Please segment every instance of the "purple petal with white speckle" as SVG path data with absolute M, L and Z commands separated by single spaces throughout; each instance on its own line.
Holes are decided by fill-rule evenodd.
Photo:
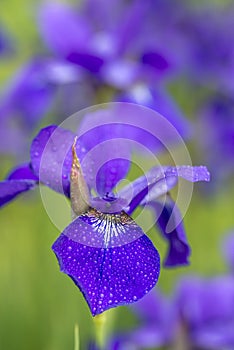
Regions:
M 143 297 L 156 283 L 158 279 L 160 268 L 160 261 L 158 253 L 152 243 L 138 226 L 130 218 L 130 223 L 126 225 L 125 230 L 127 238 L 131 234 L 130 230 L 136 231 L 139 237 L 131 242 L 124 244 L 125 234 L 120 235 L 119 241 L 120 245 L 113 246 L 112 243 L 106 244 L 105 238 L 106 231 L 101 228 L 101 222 L 97 226 L 86 216 L 81 216 L 65 229 L 64 233 L 59 237 L 52 247 L 58 259 L 60 265 L 61 271 L 70 276 L 83 293 L 93 315 L 94 316 L 110 308 L 134 302 Z M 88 237 L 88 244 L 92 239 L 91 232 L 99 245 L 102 239 L 104 246 L 102 247 L 86 245 L 79 242 L 84 236 Z M 100 227 L 102 231 L 98 233 L 95 228 Z M 78 234 L 80 237 L 78 241 Z
M 134 222 L 132 218 L 123 211 L 117 214 L 103 213 L 92 208 L 77 218 L 64 230 L 63 234 L 67 236 L 74 241 L 88 246 L 102 248 L 108 248 L 119 247 L 128 244 L 141 237 L 144 233 L 140 227 Z

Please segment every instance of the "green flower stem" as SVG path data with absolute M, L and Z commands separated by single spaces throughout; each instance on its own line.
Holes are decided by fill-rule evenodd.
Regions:
M 79 327 L 77 323 L 76 323 L 74 327 L 74 350 L 78 350 L 80 349 L 79 332 Z

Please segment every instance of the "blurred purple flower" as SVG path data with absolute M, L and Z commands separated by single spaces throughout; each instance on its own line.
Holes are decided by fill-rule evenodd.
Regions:
M 155 78 L 159 78 L 168 70 L 169 64 L 164 56 L 165 46 L 158 47 L 152 46 L 158 36 L 156 31 L 150 33 L 150 43 L 146 35 L 145 30 L 150 9 L 150 1 L 142 2 L 138 0 L 133 2 L 119 1 L 113 1 L 111 7 L 106 0 L 95 2 L 91 0 L 84 2 L 77 10 L 77 8 L 57 3 L 46 3 L 41 9 L 39 17 L 39 25 L 42 36 L 48 47 L 59 57 L 81 66 L 94 74 L 103 81 L 117 88 L 121 88 L 132 85 L 136 82 L 143 79 L 149 80 L 153 80 L 152 73 Z M 62 39 L 65 35 L 68 39 L 66 42 Z
M 215 168 L 214 185 L 220 184 L 230 178 L 234 171 L 234 100 L 232 96 L 223 94 L 216 94 L 208 100 L 200 113 L 199 130 L 200 144 L 202 147 L 202 153 L 206 156 L 206 161 L 212 171 Z
M 232 274 L 234 271 L 234 234 L 232 230 L 229 234 L 227 234 L 223 241 L 222 248 L 223 252 L 223 256 Z
M 172 312 L 171 304 L 167 298 L 161 294 L 159 290 L 154 289 L 141 300 L 131 308 L 136 315 L 139 321 L 139 325 L 127 334 L 120 335 L 110 341 L 108 345 L 108 348 L 116 350 L 133 349 L 135 350 L 149 348 L 161 347 L 170 343 L 174 333 L 175 320 L 175 316 Z
M 78 110 L 89 106 L 92 101 L 93 93 L 86 73 L 78 67 L 65 62 L 51 59 L 36 58 L 23 66 L 14 77 L 1 97 L 0 108 L 0 118 L 1 134 L 0 153 L 22 153 L 32 133 L 49 111 L 54 110 L 56 101 L 56 121 L 60 122 L 65 116 L 73 113 Z M 14 139 L 14 144 L 11 140 Z
M 21 118 L 21 122 L 25 124 L 26 127 L 34 126 L 41 118 L 48 110 L 52 100 L 53 93 L 52 86 L 49 86 L 46 74 L 46 66 L 44 60 L 37 59 L 22 67 L 8 87 L 8 91 L 5 92 L 5 96 L 2 96 L 1 116 L 8 119 L 8 115 L 15 115 Z
M 135 103 L 146 107 L 156 111 L 166 118 L 176 129 L 180 135 L 184 138 L 188 138 L 191 134 L 191 127 L 188 120 L 185 118 L 176 103 L 169 94 L 162 86 L 157 88 L 150 87 L 144 84 L 138 84 L 128 90 L 118 94 L 115 96 L 115 100 L 121 102 Z M 170 141 L 173 143 L 173 140 Z
M 233 35 L 234 25 L 233 19 L 234 13 L 234 7 L 231 3 L 224 6 L 216 5 L 207 3 L 200 7 L 196 7 L 192 6 L 187 13 L 187 15 L 184 19 L 181 28 L 187 38 L 188 60 L 189 64 L 188 67 L 194 79 L 207 86 L 213 86 L 214 84 L 220 89 L 225 89 L 233 92 L 234 85 L 232 77 L 234 69 L 234 52 L 233 45 L 231 45 Z M 210 21 L 206 21 L 208 17 Z
M 210 348 L 215 349 L 228 348 L 232 348 L 234 344 L 233 328 L 234 322 L 234 282 L 232 277 L 228 276 L 220 276 L 208 280 L 192 277 L 182 280 L 178 285 L 176 301 L 178 312 L 178 316 L 182 319 L 188 333 L 188 339 L 190 343 L 202 348 Z
M 0 57 L 3 56 L 14 53 L 13 52 L 13 44 L 12 39 L 8 36 L 8 32 L 7 34 L 5 30 L 0 24 Z
M 123 334 L 115 340 L 110 341 L 110 344 L 118 344 L 115 350 L 128 349 L 125 345 L 126 343 L 130 349 L 156 348 L 164 346 L 177 349 L 232 349 L 234 344 L 233 330 L 234 318 L 234 282 L 232 277 L 228 276 L 221 276 L 210 279 L 203 279 L 199 277 L 189 276 L 179 280 L 177 288 L 170 298 L 162 296 L 158 290 L 151 291 L 146 297 L 131 307 L 133 311 L 138 317 L 140 322 L 139 326 L 125 334 Z
M 119 181 L 126 177 L 130 167 L 131 151 L 127 137 L 119 142 L 119 138 L 123 136 L 124 124 L 105 124 L 101 127 L 95 128 L 80 136 L 74 145 L 75 134 L 70 131 L 54 126 L 50 126 L 42 129 L 32 142 L 30 164 L 25 164 L 15 169 L 6 180 L 0 183 L 0 191 L 1 207 L 18 195 L 35 187 L 39 182 L 70 198 L 74 216 L 76 217 L 55 242 L 52 247 L 58 259 L 62 271 L 70 276 L 83 293 L 93 315 L 98 314 L 112 307 L 133 302 L 143 297 L 156 283 L 159 275 L 160 265 L 158 253 L 149 239 L 129 215 L 139 206 L 155 200 L 176 185 L 179 176 L 190 182 L 209 181 L 209 173 L 205 167 L 176 166 L 155 167 L 145 174 L 114 194 L 113 190 Z M 165 225 L 159 222 L 160 227 L 165 232 L 171 245 L 170 254 L 177 254 L 172 251 L 178 248 L 178 241 L 186 242 L 183 234 L 179 230 L 169 238 Z M 171 213 L 166 212 L 164 221 L 168 221 Z M 169 264 L 177 264 L 182 262 L 176 259 Z M 138 134 L 132 131 L 130 135 L 133 139 Z

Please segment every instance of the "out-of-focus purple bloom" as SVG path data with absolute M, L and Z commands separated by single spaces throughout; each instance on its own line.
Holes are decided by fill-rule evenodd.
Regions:
M 77 100 L 81 102 L 78 92 L 85 99 L 85 92 L 87 95 L 87 90 L 84 81 L 88 78 L 84 71 L 75 66 L 63 61 L 48 59 L 35 59 L 24 66 L 9 85 L 8 89 L 2 97 L 1 112 L 2 118 L 4 114 L 5 118 L 7 118 L 9 114 L 20 117 L 23 122 L 28 126 L 35 126 L 44 116 L 52 106 L 56 93 L 59 87 L 70 88 Z M 86 101 L 73 107 L 73 113 L 79 107 L 81 109 L 88 106 L 91 100 Z M 73 89 L 73 83 L 82 83 L 82 88 L 76 85 Z M 71 97 L 67 103 L 69 107 L 71 103 Z
M 226 276 L 221 276 L 209 280 L 205 280 L 200 278 L 188 278 L 181 281 L 178 286 L 176 302 L 179 316 L 181 317 L 186 326 L 189 336 L 190 343 L 200 347 L 216 349 L 227 348 L 232 348 L 234 344 L 233 330 L 234 320 L 234 282 L 232 277 Z
M 0 24 L 0 57 L 4 55 L 11 54 L 13 51 L 13 44 L 11 40 L 11 38 L 9 38 L 8 33 L 7 34 Z
M 209 173 L 205 167 L 192 167 L 186 166 L 168 167 L 155 167 L 143 176 L 137 179 L 116 193 L 114 189 L 119 181 L 126 177 L 130 167 L 131 149 L 124 131 L 124 123 L 99 126 L 81 136 L 74 144 L 75 134 L 68 130 L 52 126 L 42 129 L 32 142 L 30 165 L 25 164 L 14 170 L 6 181 L 2 181 L 0 196 L 2 205 L 7 203 L 20 193 L 28 190 L 40 182 L 71 199 L 72 210 L 76 218 L 63 232 L 53 245 L 53 249 L 58 259 L 62 271 L 71 277 L 83 294 L 94 316 L 112 307 L 133 302 L 143 297 L 156 284 L 159 274 L 160 265 L 158 253 L 149 239 L 129 215 L 139 206 L 155 200 L 176 185 L 179 176 L 191 182 L 202 181 L 209 181 Z M 139 137 L 133 128 L 130 135 L 133 139 Z M 120 143 L 118 138 L 125 136 L 126 141 L 123 137 Z M 180 233 L 179 240 L 184 239 Z M 160 229 L 165 229 L 163 224 Z M 176 260 L 176 265 L 181 261 Z
M 82 67 L 97 75 L 98 78 L 117 88 L 121 88 L 132 85 L 139 80 L 153 80 L 152 75 L 157 79 L 168 70 L 169 64 L 164 56 L 165 46 L 165 41 L 163 47 L 152 45 L 158 37 L 156 31 L 151 31 L 150 36 L 145 33 L 145 29 L 150 8 L 150 1 L 143 2 L 137 0 L 129 3 L 122 1 L 113 3 L 111 7 L 105 1 L 95 2 L 89 1 L 80 6 L 79 10 L 63 4 L 53 3 L 47 3 L 41 9 L 39 17 L 39 26 L 43 37 L 48 46 L 56 55 Z M 70 39 L 65 42 L 61 39 L 65 36 Z M 147 42 L 150 37 L 150 43 Z
M 144 106 L 156 111 L 165 117 L 176 129 L 182 137 L 187 138 L 191 133 L 189 122 L 185 118 L 173 99 L 167 92 L 163 87 L 157 88 L 150 87 L 144 84 L 139 84 L 120 94 L 115 97 L 116 101 L 134 103 Z M 171 139 L 170 143 L 174 141 Z
M 150 292 L 141 300 L 131 308 L 138 318 L 139 320 L 139 325 L 134 329 L 125 334 L 120 334 L 109 340 L 106 349 L 120 350 L 131 349 L 135 350 L 140 349 L 160 347 L 169 344 L 174 335 L 175 319 L 175 313 L 173 314 L 170 301 L 160 293 L 160 291 L 155 289 Z
M 200 113 L 199 130 L 200 143 L 203 148 L 203 153 L 207 159 L 207 163 L 212 170 L 215 170 L 214 184 L 216 184 L 227 180 L 234 171 L 234 100 L 231 95 L 216 94 L 208 100 L 204 108 Z
M 229 268 L 230 268 L 231 272 L 234 272 L 234 233 L 232 232 L 230 232 L 225 238 L 223 242 L 223 256 L 225 260 L 226 261 Z
M 25 145 L 28 141 L 27 138 L 31 138 L 31 133 L 50 110 L 56 109 L 56 117 L 57 121 L 63 120 L 65 116 L 73 113 L 78 110 L 89 106 L 93 98 L 93 90 L 89 82 L 89 78 L 83 69 L 71 64 L 62 61 L 38 58 L 29 62 L 21 69 L 10 83 L 7 89 L 3 94 L 1 98 L 0 111 L 1 138 L 0 149 L 0 153 L 16 153 L 25 149 Z
M 52 101 L 53 92 L 52 87 L 48 83 L 45 64 L 42 60 L 35 60 L 24 66 L 14 78 L 8 88 L 8 90 L 2 98 L 1 114 L 1 118 L 8 118 L 9 115 L 13 115 L 17 118 L 21 119 L 21 123 L 24 123 L 28 127 L 34 125 L 42 118 L 40 117 L 47 112 Z
M 193 76 L 194 79 L 208 86 L 216 85 L 220 89 L 225 89 L 233 91 L 233 81 L 232 77 L 234 69 L 234 52 L 233 45 L 231 45 L 234 27 L 233 19 L 234 11 L 233 4 L 222 6 L 207 3 L 203 6 L 199 7 L 191 7 L 188 12 L 181 25 L 181 28 L 184 32 L 187 39 L 188 59 L 189 63 L 188 67 Z M 210 21 L 206 21 L 208 17 Z
M 119 343 L 116 349 L 120 350 L 125 348 L 125 344 L 129 344 L 129 349 L 139 349 L 151 347 L 169 346 L 176 349 L 224 349 L 222 348 L 232 349 L 234 344 L 233 330 L 234 318 L 234 282 L 232 277 L 228 276 L 221 276 L 210 279 L 203 279 L 199 277 L 189 276 L 179 281 L 174 294 L 170 297 L 162 297 L 158 290 L 150 292 L 146 297 L 130 308 L 134 311 L 139 318 L 140 324 L 138 327 L 126 334 L 119 337 Z

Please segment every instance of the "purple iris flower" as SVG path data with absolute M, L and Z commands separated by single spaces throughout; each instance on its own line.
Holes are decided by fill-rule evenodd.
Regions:
M 119 1 L 113 1 L 110 6 L 107 1 L 96 1 L 90 0 L 85 2 L 77 9 L 73 7 L 53 2 L 45 4 L 41 9 L 39 17 L 39 27 L 43 38 L 48 47 L 59 57 L 78 65 L 89 71 L 103 81 L 117 88 L 121 88 L 132 85 L 137 81 L 144 79 L 153 80 L 152 74 L 157 78 L 164 74 L 167 70 L 169 65 L 167 58 L 164 57 L 165 46 L 152 47 L 152 43 L 158 38 L 156 32 L 150 32 L 150 43 L 148 43 L 149 32 L 145 32 L 148 16 L 150 12 L 150 1 L 143 2 L 138 0 L 133 2 Z M 66 37 L 66 42 L 62 39 Z
M 132 311 L 136 314 L 140 322 L 138 327 L 109 342 L 116 345 L 114 349 L 118 350 L 127 349 L 159 348 L 163 346 L 174 349 L 195 349 L 199 350 L 212 349 L 232 349 L 234 344 L 233 330 L 234 318 L 233 314 L 234 306 L 234 287 L 233 278 L 229 276 L 221 276 L 210 279 L 206 279 L 193 276 L 187 276 L 178 282 L 178 286 L 175 291 L 174 295 L 170 297 L 163 296 L 158 290 L 151 291 L 148 295 L 136 304 L 131 307 Z
M 167 193 L 177 182 L 179 176 L 191 182 L 202 181 L 209 181 L 209 173 L 205 167 L 177 166 L 154 167 L 145 174 L 120 190 L 116 192 L 115 187 L 120 180 L 126 177 L 131 164 L 128 142 L 122 139 L 116 143 L 111 142 L 122 135 L 124 126 L 108 124 L 100 128 L 96 128 L 78 137 L 70 131 L 54 126 L 49 126 L 41 130 L 32 142 L 30 154 L 30 163 L 20 166 L 13 170 L 6 180 L 0 183 L 0 203 L 2 207 L 21 193 L 33 189 L 39 182 L 70 198 L 73 215 L 73 220 L 54 243 L 52 248 L 58 259 L 62 271 L 72 278 L 83 294 L 94 316 L 110 308 L 137 301 L 150 291 L 158 280 L 160 268 L 160 261 L 158 252 L 150 240 L 130 216 L 136 208 L 154 202 L 159 203 L 159 197 Z M 170 244 L 170 252 L 167 265 L 180 264 L 181 244 L 188 245 L 180 226 L 171 233 L 167 232 L 165 225 L 171 215 L 170 210 L 162 211 L 163 220 L 159 221 L 159 225 L 164 232 Z M 137 133 L 132 129 L 131 137 L 137 137 Z M 188 255 L 188 249 L 183 252 L 186 260 Z M 174 251 L 179 249 L 178 254 Z M 101 145 L 99 149 L 95 147 Z

